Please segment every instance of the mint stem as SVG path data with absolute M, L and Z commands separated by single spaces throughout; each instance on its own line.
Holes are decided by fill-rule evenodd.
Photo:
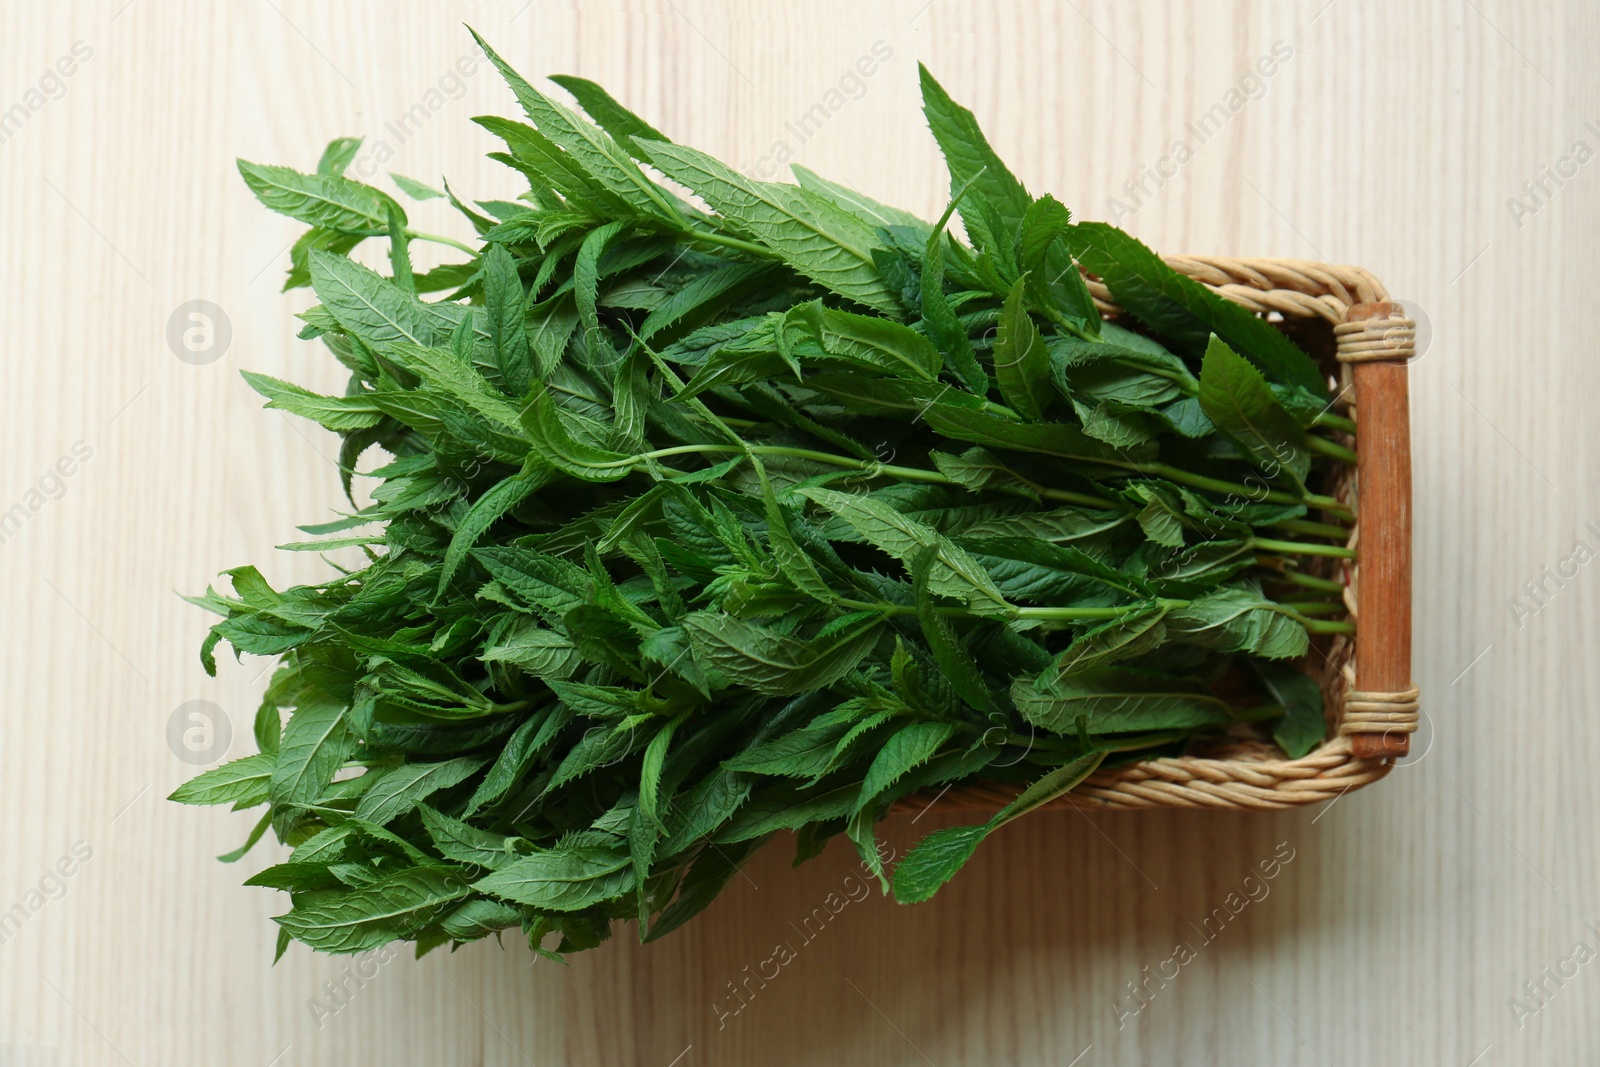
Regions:
M 1358 460 L 1357 452 L 1329 440 L 1313 435 L 1306 435 L 1307 445 L 1312 451 L 1354 466 Z
M 1357 555 L 1356 551 L 1342 546 L 1328 545 L 1258 538 L 1253 539 L 1253 546 L 1271 552 L 1310 555 L 1349 559 L 1355 559 Z
M 1312 590 L 1342 594 L 1345 588 L 1344 584 L 1336 581 L 1305 574 L 1295 571 L 1287 571 L 1276 576 L 1282 580 Z
M 1339 525 L 1306 520 L 1292 519 L 1271 524 L 1276 528 L 1291 532 L 1333 538 L 1341 540 L 1347 539 L 1350 535 L 1350 529 Z
M 903 480 L 956 486 L 961 484 L 937 471 L 887 464 L 808 449 L 780 446 L 750 446 L 695 444 L 660 449 L 593 466 L 603 469 L 635 465 L 646 461 L 680 455 L 714 453 L 742 453 L 789 456 L 870 472 L 868 477 L 887 476 Z M 1188 481 L 1194 487 L 1254 496 L 1257 492 L 1244 486 L 1195 475 L 1161 464 L 1140 465 L 1113 461 L 1093 460 L 1093 462 L 1158 474 L 1175 481 Z M 1035 487 L 1047 499 L 1112 509 L 1117 505 L 1100 497 L 1041 487 Z M 1308 506 L 1343 509 L 1344 505 L 1330 498 L 1310 494 L 1303 498 L 1272 491 L 1265 498 L 1276 502 L 1304 504 Z M 1309 554 L 1340 554 L 1323 551 L 1327 546 L 1306 546 Z M 1289 542 L 1272 542 L 1283 546 Z
M 474 256 L 479 255 L 479 250 L 470 245 L 450 237 L 432 234 L 408 229 L 405 234 L 411 239 L 430 242 L 450 246 Z

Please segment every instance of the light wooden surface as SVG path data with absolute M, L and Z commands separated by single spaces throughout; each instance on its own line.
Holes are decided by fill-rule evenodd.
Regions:
M 918 1064 L 1559 1065 L 1600 1063 L 1600 961 L 1579 964 L 1574 944 L 1600 949 L 1597 741 L 1600 509 L 1594 292 L 1600 232 L 1599 14 L 1578 0 L 1381 3 L 1376 0 L 738 3 L 316 4 L 306 0 L 101 0 L 8 6 L 0 39 L 0 108 L 24 104 L 0 148 L 0 508 L 27 512 L 0 548 L 6 614 L 0 733 L 0 1028 L 0 1064 Z M 1161 250 L 1320 257 L 1367 266 L 1426 313 L 1434 340 L 1411 374 L 1416 490 L 1416 676 L 1432 727 L 1389 781 L 1316 810 L 1274 816 L 1191 813 L 1032 816 L 1001 833 L 933 903 L 913 908 L 847 897 L 853 860 L 843 847 L 796 871 L 778 843 L 696 924 L 645 950 L 624 938 L 561 969 L 509 944 L 384 962 L 364 981 L 298 948 L 270 967 L 276 894 L 238 885 L 273 849 L 228 867 L 210 859 L 243 839 L 250 817 L 174 806 L 160 799 L 193 770 L 168 748 L 168 719 L 186 701 L 211 700 L 229 716 L 241 755 L 262 674 L 257 661 L 205 678 L 195 655 L 207 618 L 175 597 L 251 560 L 277 581 L 311 579 L 321 564 L 270 550 L 339 502 L 330 436 L 260 408 L 241 367 L 335 387 L 340 376 L 320 348 L 294 341 L 293 299 L 277 294 L 294 225 L 257 207 L 236 176 L 234 156 L 311 167 L 328 137 L 366 132 L 394 152 L 381 168 L 499 198 L 520 187 L 469 116 L 513 109 L 509 92 L 485 69 L 427 98 L 470 42 L 460 22 L 471 21 L 529 76 L 565 71 L 598 79 L 672 135 L 756 171 L 779 140 L 804 164 L 931 216 L 946 183 L 916 108 L 918 59 L 972 106 L 1025 183 L 1097 218 L 1145 165 L 1171 173 L 1120 221 Z M 214 300 L 232 324 L 231 347 L 208 366 L 179 361 L 165 340 L 170 312 L 190 299 Z M 880 41 L 889 58 L 807 139 L 787 130 Z M 1280 40 L 1289 57 L 1230 111 L 1227 93 Z M 740 1007 L 729 986 L 760 970 L 781 942 L 795 957 Z M 92 53 L 63 84 L 27 94 L 79 40 Z M 900 849 L 941 820 L 895 820 L 886 836 Z M 431 117 L 403 141 L 385 127 L 420 102 Z M 465 232 L 435 201 L 415 213 L 428 228 Z M 59 482 L 47 472 L 79 442 L 93 454 Z M 336 1015 L 314 1005 L 341 979 L 352 992 Z M 1180 167 L 1160 160 L 1186 136 L 1195 150 Z M 1185 126 L 1222 103 L 1204 141 Z M 1538 205 L 1522 185 L 1558 173 Z

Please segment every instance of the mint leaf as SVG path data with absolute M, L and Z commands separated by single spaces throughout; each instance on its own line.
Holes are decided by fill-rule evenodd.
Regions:
M 991 830 L 990 824 L 945 827 L 930 833 L 909 850 L 894 869 L 892 887 L 895 899 L 902 904 L 920 903 L 932 897 L 938 889 L 952 878 L 967 861 Z
M 553 848 L 526 855 L 473 883 L 471 888 L 502 899 L 550 911 L 574 912 L 625 892 L 632 887 L 633 877 L 627 852 L 617 848 L 592 845 Z
M 1043 338 L 1030 318 L 1024 299 L 1024 281 L 1019 281 L 1012 289 L 1002 310 L 994 351 L 995 375 L 1001 391 L 1007 402 L 1029 421 L 1043 420 L 1051 393 L 1051 364 Z
M 1004 230 L 995 234 L 996 240 L 1013 241 L 1031 200 L 1027 192 L 990 146 L 971 111 L 954 102 L 924 66 L 919 64 L 924 110 L 929 125 L 944 154 L 950 172 L 952 194 L 970 185 L 977 200 L 992 207 Z
M 640 142 L 651 162 L 669 178 L 692 190 L 737 228 L 771 250 L 796 271 L 844 297 L 880 312 L 893 313 L 900 307 L 875 266 L 870 250 L 878 243 L 873 230 L 828 199 L 799 187 L 751 180 L 701 152 L 660 141 Z
M 383 773 L 362 795 L 355 811 L 355 817 L 376 825 L 384 825 L 414 809 L 418 803 L 438 791 L 458 784 L 481 768 L 484 760 L 472 757 L 460 757 L 456 759 L 435 763 L 409 763 Z
M 672 221 L 678 214 L 668 204 L 661 190 L 650 181 L 622 148 L 607 134 L 564 106 L 534 89 L 502 60 L 500 56 L 474 32 L 474 37 L 511 87 L 531 122 L 589 175 L 640 213 L 654 215 Z
M 391 171 L 389 175 L 399 189 L 413 200 L 422 201 L 444 197 L 445 193 L 426 184 Z
M 311 225 L 349 233 L 381 232 L 388 227 L 388 209 L 396 203 L 379 190 L 333 173 L 304 174 L 286 167 L 258 164 L 240 159 L 238 168 L 247 185 L 264 205 L 277 212 Z
M 1131 236 L 1108 224 L 1091 222 L 1074 225 L 1067 238 L 1077 259 L 1106 283 L 1116 301 L 1159 334 L 1164 334 L 1194 350 L 1205 346 L 1207 334 L 1214 333 L 1241 352 L 1248 352 L 1252 361 L 1276 381 L 1302 387 L 1317 397 L 1327 393 L 1323 379 L 1308 355 L 1267 322 L 1166 265 L 1154 252 Z
M 301 805 L 313 802 L 329 784 L 347 756 L 354 742 L 345 718 L 347 709 L 342 703 L 324 700 L 298 706 L 286 724 L 270 781 L 270 796 L 276 805 Z
M 1219 699 L 1199 687 L 1123 669 L 1096 668 L 1059 676 L 1048 675 L 1037 680 L 1020 679 L 1012 685 L 1011 696 L 1023 718 L 1037 727 L 1065 737 L 1076 734 L 1080 721 L 1090 734 L 1186 729 L 1228 723 L 1228 707 Z
M 1304 434 L 1295 418 L 1281 406 L 1261 373 L 1214 335 L 1207 346 L 1200 376 L 1198 400 L 1207 416 L 1215 426 L 1269 472 L 1286 469 L 1302 484 L 1309 473 L 1311 459 Z
M 340 137 L 329 142 L 320 158 L 316 169 L 318 174 L 335 176 L 342 175 L 354 159 L 362 142 L 362 138 Z
M 1281 663 L 1249 661 L 1251 671 L 1270 700 L 1284 709 L 1283 715 L 1274 728 L 1273 737 L 1291 758 L 1298 759 L 1307 755 L 1323 741 L 1327 732 L 1321 689 L 1314 680 L 1291 666 Z
M 470 886 L 453 870 L 441 867 L 422 867 L 400 871 L 361 888 L 296 907 L 275 920 L 296 939 L 325 952 L 355 953 L 377 948 L 424 926 L 438 914 L 442 906 L 467 895 Z
M 879 640 L 879 620 L 869 614 L 828 633 L 804 641 L 745 620 L 698 611 L 681 620 L 697 655 L 731 682 L 769 696 L 788 696 L 832 684 L 854 668 Z
M 202 805 L 230 803 L 246 807 L 267 800 L 268 784 L 274 764 L 272 754 L 262 753 L 232 761 L 207 771 L 175 789 L 167 798 L 180 803 Z

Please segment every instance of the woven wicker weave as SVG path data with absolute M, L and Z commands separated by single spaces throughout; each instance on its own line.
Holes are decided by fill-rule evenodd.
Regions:
M 1047 807 L 1105 810 L 1168 807 L 1274 810 L 1331 799 L 1385 777 L 1418 720 L 1417 692 L 1407 681 L 1390 689 L 1357 690 L 1356 641 L 1337 635 L 1315 639 L 1302 667 L 1319 682 L 1330 710 L 1327 740 L 1309 755 L 1291 761 L 1274 745 L 1254 740 L 1221 741 L 1201 753 L 1127 764 L 1097 773 Z M 1355 418 L 1363 380 L 1388 388 L 1395 379 L 1363 378 L 1352 365 L 1375 360 L 1399 369 L 1398 400 L 1383 406 L 1399 413 L 1390 432 L 1379 436 L 1362 427 L 1361 449 L 1407 448 L 1403 364 L 1413 354 L 1415 327 L 1391 304 L 1382 284 L 1365 269 L 1289 259 L 1168 256 L 1166 263 L 1233 301 L 1274 320 L 1322 322 L 1330 326 L 1328 367 L 1340 380 L 1338 407 Z M 1017 785 L 982 782 L 904 798 L 895 810 L 960 809 L 996 810 L 1017 795 Z M 1400 504 L 1396 515 L 1368 521 L 1397 521 L 1403 582 L 1386 582 L 1385 596 L 1405 602 L 1388 604 L 1383 620 L 1409 619 L 1409 512 Z M 1389 674 L 1409 675 L 1409 621 L 1400 635 L 1362 631 L 1364 640 L 1383 643 Z M 1329 559 L 1323 574 L 1345 582 L 1344 600 L 1352 620 L 1358 616 L 1360 566 Z M 1342 468 L 1322 490 L 1355 510 L 1357 482 L 1355 469 Z M 1089 289 L 1104 316 L 1121 314 L 1104 285 L 1090 276 Z M 1404 474 L 1397 497 L 1409 501 L 1408 456 L 1396 457 Z M 1353 525 L 1349 545 L 1356 549 L 1360 539 L 1360 521 Z M 1385 539 L 1386 550 L 1394 551 L 1395 537 Z

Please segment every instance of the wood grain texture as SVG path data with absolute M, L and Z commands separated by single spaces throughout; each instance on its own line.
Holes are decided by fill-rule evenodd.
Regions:
M 1413 583 L 1412 476 L 1410 458 L 1409 378 L 1406 362 L 1362 360 L 1353 364 L 1352 383 L 1360 418 L 1359 461 L 1362 566 L 1360 570 L 1359 605 L 1361 630 L 1356 653 L 1356 687 L 1367 692 L 1406 694 L 1412 690 L 1411 675 Z M 1351 735 L 1352 752 L 1360 759 L 1400 758 L 1408 755 L 1410 735 L 1403 731 Z M 1387 319 L 1399 311 L 1390 302 L 1352 307 L 1346 322 Z
M 1357 0 L 744 2 L 700 0 L 462 4 L 88 0 L 9 8 L 0 48 L 0 320 L 7 338 L 0 403 L 0 514 L 22 506 L 0 545 L 6 650 L 0 711 L 0 1064 L 972 1064 L 1587 1064 L 1600 1061 L 1600 963 L 1574 964 L 1574 944 L 1600 945 L 1595 625 L 1600 622 L 1600 445 L 1589 410 L 1600 394 L 1591 312 L 1600 231 L 1599 13 L 1592 4 Z M 246 561 L 280 583 L 318 576 L 318 561 L 271 550 L 340 503 L 330 436 L 261 407 L 236 373 L 244 367 L 337 390 L 337 367 L 292 334 L 304 296 L 277 293 L 296 226 L 257 207 L 236 176 L 234 156 L 310 167 L 330 136 L 367 133 L 366 166 L 497 198 L 519 187 L 469 117 L 514 107 L 492 72 L 449 73 L 470 42 L 460 22 L 471 22 L 525 73 L 570 72 L 599 80 L 671 135 L 757 172 L 782 154 L 876 196 L 936 215 L 946 184 L 917 108 L 917 60 L 972 106 L 1021 179 L 1090 218 L 1113 217 L 1160 250 L 1313 257 L 1368 266 L 1426 322 L 1431 341 L 1410 371 L 1415 489 L 1415 680 L 1427 701 L 1410 762 L 1383 783 L 1314 810 L 1274 815 L 1052 813 L 1013 824 L 929 905 L 851 899 L 857 871 L 841 847 L 797 871 L 777 844 L 696 924 L 651 947 L 618 941 L 561 969 L 492 944 L 354 971 L 297 949 L 271 968 L 273 894 L 238 884 L 272 858 L 266 847 L 234 867 L 210 860 L 244 838 L 249 816 L 180 808 L 159 799 L 194 771 L 168 748 L 168 721 L 190 700 L 216 704 L 245 752 L 263 665 L 228 663 L 208 681 L 194 655 L 207 620 L 175 597 Z M 216 302 L 232 326 L 227 352 L 204 366 L 178 360 L 165 339 L 173 310 L 195 298 Z M 931 815 L 887 826 L 897 849 L 953 817 Z M 427 230 L 462 232 L 436 200 L 414 213 Z M 869 78 L 849 74 L 878 41 L 888 54 Z M 794 958 L 775 973 L 767 961 L 782 943 Z

